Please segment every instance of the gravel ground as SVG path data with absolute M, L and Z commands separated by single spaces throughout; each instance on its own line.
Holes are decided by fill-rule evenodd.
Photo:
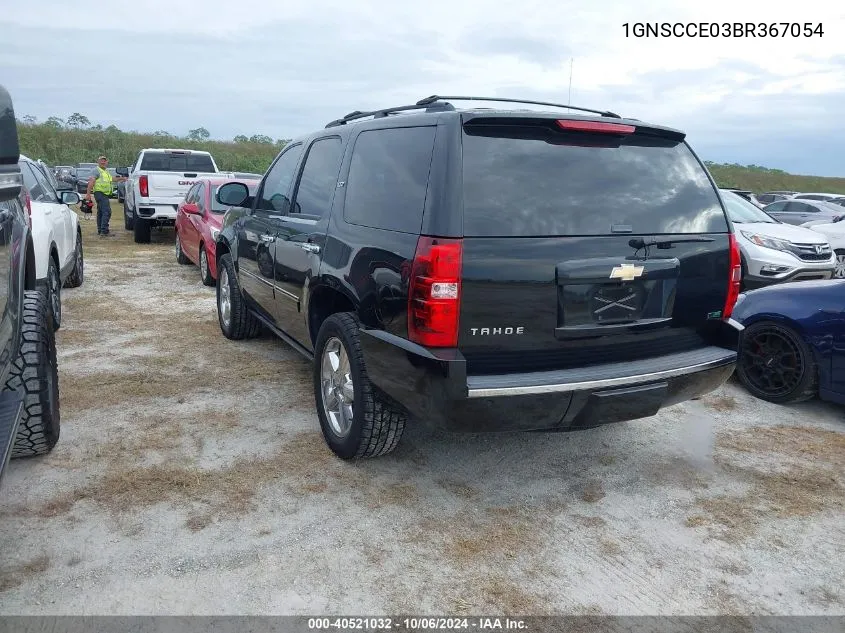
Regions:
M 86 280 L 83 288 L 64 291 L 64 323 L 58 335 L 63 428 L 58 446 L 48 457 L 12 462 L 0 493 L 0 614 L 49 614 L 491 614 L 845 614 L 845 425 L 841 408 L 814 402 L 786 408 L 755 400 L 733 382 L 705 398 L 668 408 L 652 418 L 571 434 L 448 435 L 429 432 L 411 424 L 398 450 L 386 458 L 352 464 L 334 458 L 323 443 L 313 405 L 309 365 L 282 342 L 269 337 L 238 344 L 224 339 L 217 326 L 213 289 L 201 286 L 197 267 L 176 265 L 171 231 L 154 234 L 151 246 L 134 245 L 129 234 L 98 240 L 86 220 Z

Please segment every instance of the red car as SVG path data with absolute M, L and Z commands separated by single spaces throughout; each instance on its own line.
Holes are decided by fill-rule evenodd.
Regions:
M 215 285 L 217 276 L 215 249 L 215 240 L 221 228 L 223 217 L 228 208 L 217 201 L 215 195 L 219 187 L 228 182 L 236 181 L 245 183 L 248 187 L 251 195 L 255 194 L 260 181 L 254 180 L 217 178 L 198 180 L 187 193 L 184 201 L 179 205 L 175 222 L 176 236 L 176 252 L 177 262 L 181 264 L 198 263 L 203 284 L 210 286 Z

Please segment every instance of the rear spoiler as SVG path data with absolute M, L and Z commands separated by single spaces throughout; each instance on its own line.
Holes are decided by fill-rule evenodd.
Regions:
M 677 142 L 683 141 L 687 134 L 674 128 L 645 123 L 637 119 L 617 119 L 576 115 L 536 113 L 525 111 L 524 116 L 511 114 L 504 116 L 497 112 L 483 113 L 476 112 L 464 114 L 463 124 L 477 129 L 489 126 L 512 126 L 545 128 L 550 131 L 561 133 L 566 132 L 579 132 L 593 134 L 607 134 L 615 136 L 626 135 L 635 133 L 664 138 Z

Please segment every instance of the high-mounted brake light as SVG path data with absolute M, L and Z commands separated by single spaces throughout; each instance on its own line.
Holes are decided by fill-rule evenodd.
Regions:
M 636 126 L 614 123 L 589 121 L 575 120 L 557 120 L 557 125 L 564 130 L 569 131 L 594 132 L 602 133 L 623 134 L 631 134 L 635 132 Z
M 728 292 L 722 316 L 724 320 L 730 317 L 739 297 L 742 274 L 740 249 L 735 236 L 732 232 L 729 236 L 730 261 L 728 287 Z
M 410 275 L 408 298 L 408 330 L 410 340 L 429 347 L 453 347 L 457 346 L 460 301 L 462 258 L 462 240 L 421 236 L 418 241 Z
M 139 179 L 139 193 L 141 197 L 148 197 L 149 192 L 148 185 L 148 175 L 141 175 Z

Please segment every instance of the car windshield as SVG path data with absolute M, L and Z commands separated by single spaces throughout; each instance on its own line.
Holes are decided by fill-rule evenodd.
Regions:
M 211 212 L 218 214 L 222 214 L 232 207 L 230 205 L 222 205 L 217 199 L 216 195 L 218 190 L 221 185 L 216 185 L 213 189 L 211 198 Z M 245 182 L 248 188 L 250 196 L 255 196 L 259 182 L 255 182 Z
M 741 196 L 729 191 L 722 191 L 722 192 L 728 216 L 733 223 L 778 223 L 776 220 Z

